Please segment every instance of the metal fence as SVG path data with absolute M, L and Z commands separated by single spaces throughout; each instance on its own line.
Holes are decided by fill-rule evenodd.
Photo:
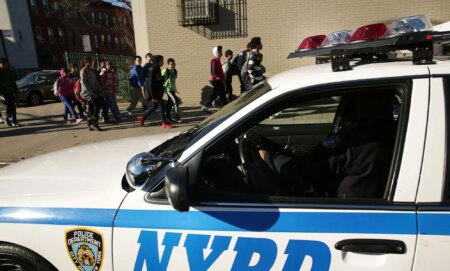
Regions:
M 129 100 L 131 96 L 131 88 L 128 81 L 129 73 L 130 68 L 134 60 L 133 56 L 113 55 L 92 53 L 76 52 L 65 52 L 65 60 L 68 67 L 72 64 L 76 65 L 81 69 L 84 65 L 84 59 L 86 56 L 90 56 L 94 62 L 100 63 L 102 61 L 111 61 L 113 64 L 113 66 L 117 73 L 119 82 L 119 87 L 116 95 L 118 99 L 122 99 Z

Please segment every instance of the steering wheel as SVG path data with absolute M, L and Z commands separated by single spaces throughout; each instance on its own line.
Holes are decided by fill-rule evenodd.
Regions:
M 247 176 L 247 172 L 246 165 L 250 163 L 254 163 L 259 159 L 258 155 L 258 151 L 257 147 L 252 144 L 250 140 L 247 138 L 247 134 L 245 134 L 238 138 L 239 144 L 238 143 L 239 151 L 239 155 L 241 162 L 242 167 L 244 176 Z

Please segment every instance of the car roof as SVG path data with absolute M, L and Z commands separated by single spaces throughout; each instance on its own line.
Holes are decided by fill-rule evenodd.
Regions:
M 309 66 L 296 68 L 283 72 L 273 76 L 268 79 L 269 84 L 275 92 L 284 92 L 301 88 L 344 82 L 373 80 L 380 79 L 402 78 L 423 77 L 428 77 L 430 73 L 427 65 L 413 65 L 411 61 L 401 60 L 378 63 L 371 63 L 351 62 L 352 70 L 345 71 L 333 72 L 330 63 Z M 450 61 L 437 61 L 433 66 L 445 66 L 450 75 Z

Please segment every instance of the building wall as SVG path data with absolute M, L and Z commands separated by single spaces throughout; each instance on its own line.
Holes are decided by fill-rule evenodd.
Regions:
M 356 1 L 352 0 L 333 1 L 297 0 L 218 0 L 219 4 L 223 7 L 225 3 L 236 2 L 240 1 L 245 2 L 246 12 L 241 12 L 245 16 L 239 21 L 247 35 L 242 35 L 233 28 L 233 17 L 238 13 L 221 8 L 219 14 L 219 25 L 204 27 L 185 27 L 178 25 L 177 16 L 177 0 L 154 1 L 138 0 L 133 0 L 133 14 L 138 54 L 143 55 L 148 51 L 154 54 L 161 54 L 166 58 L 171 57 L 176 59 L 178 74 L 178 80 L 177 85 L 185 104 L 199 105 L 202 97 L 202 91 L 209 88 L 209 62 L 212 56 L 212 48 L 221 44 L 225 50 L 230 48 L 235 54 L 244 47 L 253 36 L 261 36 L 263 44 L 263 63 L 267 71 L 265 75 L 269 76 L 294 67 L 314 64 L 314 59 L 287 59 L 288 53 L 294 51 L 305 37 L 318 34 L 327 34 L 334 31 L 346 29 L 354 30 L 359 27 L 367 24 L 390 21 L 397 18 L 421 14 L 427 15 L 433 24 L 439 24 L 450 20 L 449 0 L 432 0 L 428 1 L 416 0 L 379 1 L 363 0 Z M 237 77 L 234 77 L 234 93 L 238 93 Z
M 8 35 L 5 35 L 4 40 L 8 58 L 12 68 L 16 70 L 18 74 L 37 67 L 38 65 L 36 55 L 35 45 L 28 12 L 27 4 L 25 0 L 4 0 L 0 2 L 0 29 L 5 31 Z M 5 57 L 4 48 L 0 46 L 0 56 Z

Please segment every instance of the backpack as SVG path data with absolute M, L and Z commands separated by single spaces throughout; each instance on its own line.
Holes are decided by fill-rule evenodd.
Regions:
M 74 85 L 74 93 L 77 100 L 81 102 L 84 102 L 84 100 L 81 96 L 81 79 L 77 79 Z
M 240 53 L 233 58 L 229 65 L 231 66 L 228 68 L 232 70 L 231 71 L 232 75 L 237 75 L 241 73 L 242 68 L 246 61 L 245 61 L 247 54 L 247 52 L 245 51 L 241 51 Z
M 52 91 L 53 89 L 53 93 L 55 96 L 59 96 L 60 94 L 58 89 L 57 88 L 57 83 L 59 79 L 58 79 L 54 82 L 53 86 Z
M 247 61 L 245 61 L 242 67 L 240 72 L 242 80 L 242 82 L 246 85 L 248 84 L 249 80 L 250 76 L 249 78 L 248 69 L 248 58 Z

